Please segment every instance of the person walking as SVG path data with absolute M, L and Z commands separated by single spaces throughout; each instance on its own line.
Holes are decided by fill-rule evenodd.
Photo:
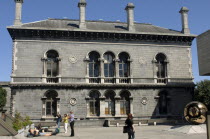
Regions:
M 60 124 L 62 120 L 62 118 L 60 114 L 58 112 L 57 117 L 58 117 L 56 121 L 57 127 L 58 128 L 60 129 Z
M 71 135 L 69 136 L 73 137 L 74 135 L 74 116 L 73 111 L 70 111 L 69 120 L 70 125 L 71 129 Z
M 125 122 L 125 123 L 128 127 L 128 139 L 134 139 L 135 137 L 135 131 L 133 123 L 133 117 L 131 113 L 129 113 L 127 118 Z
M 64 129 L 65 133 L 67 133 L 68 121 L 68 119 L 67 114 L 64 114 L 63 122 L 64 124 Z

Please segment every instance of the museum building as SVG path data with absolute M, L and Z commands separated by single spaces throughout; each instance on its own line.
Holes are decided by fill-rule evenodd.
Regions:
M 21 23 L 21 12 L 23 0 L 15 0 L 16 6 L 16 12 L 14 25 L 7 27 L 10 35 L 13 41 L 13 62 L 11 80 L 9 85 L 11 89 L 10 100 L 10 112 L 14 115 L 15 112 L 19 112 L 23 115 L 28 115 L 34 121 L 55 119 L 54 118 L 57 113 L 64 114 L 73 111 L 77 119 L 121 119 L 125 118 L 127 113 L 132 113 L 135 119 L 148 118 L 175 117 L 182 118 L 185 105 L 191 101 L 194 87 L 192 71 L 191 44 L 196 35 L 191 35 L 188 25 L 188 10 L 185 6 L 180 10 L 182 21 L 182 31 L 177 31 L 160 27 L 150 24 L 138 23 L 134 22 L 134 4 L 130 3 L 124 8 L 127 14 L 127 23 L 107 21 L 89 21 L 85 19 L 86 9 L 87 4 L 85 0 L 80 0 L 78 6 L 80 13 L 79 20 L 63 19 L 49 19 L 41 21 L 26 23 Z

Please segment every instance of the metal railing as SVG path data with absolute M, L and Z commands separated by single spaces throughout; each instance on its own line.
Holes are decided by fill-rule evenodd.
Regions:
M 104 78 L 104 83 L 116 83 L 116 79 L 114 78 Z
M 157 83 L 164 83 L 164 84 L 168 83 L 168 79 L 166 78 L 157 78 Z
M 58 83 L 58 78 L 56 77 L 47 77 L 46 79 L 47 83 Z
M 89 83 L 100 83 L 101 81 L 100 82 L 101 79 L 97 77 L 90 77 L 89 79 Z
M 129 78 L 119 78 L 119 83 L 123 83 L 128 84 L 126 83 L 131 83 L 131 79 Z

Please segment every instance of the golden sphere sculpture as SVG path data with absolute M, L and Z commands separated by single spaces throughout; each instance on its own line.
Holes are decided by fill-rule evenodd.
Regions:
M 193 101 L 189 103 L 185 106 L 184 111 L 184 116 L 187 121 L 191 124 L 201 124 L 205 123 L 206 119 L 206 113 L 208 110 L 206 106 L 202 103 L 197 101 Z

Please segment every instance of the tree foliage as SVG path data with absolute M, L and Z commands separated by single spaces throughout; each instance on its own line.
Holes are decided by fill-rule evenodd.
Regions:
M 210 80 L 205 80 L 201 81 L 197 83 L 196 82 L 196 86 L 194 94 L 194 100 L 197 101 L 201 102 L 205 104 L 207 107 L 209 111 L 210 109 Z
M 3 109 L 4 105 L 5 107 L 6 102 L 6 98 L 7 94 L 6 90 L 1 87 L 0 88 L 0 109 Z
M 13 128 L 17 131 L 28 125 L 31 125 L 32 123 L 32 121 L 31 121 L 29 116 L 27 116 L 24 118 L 22 118 L 20 113 L 16 112 L 15 115 L 15 119 L 13 123 Z

